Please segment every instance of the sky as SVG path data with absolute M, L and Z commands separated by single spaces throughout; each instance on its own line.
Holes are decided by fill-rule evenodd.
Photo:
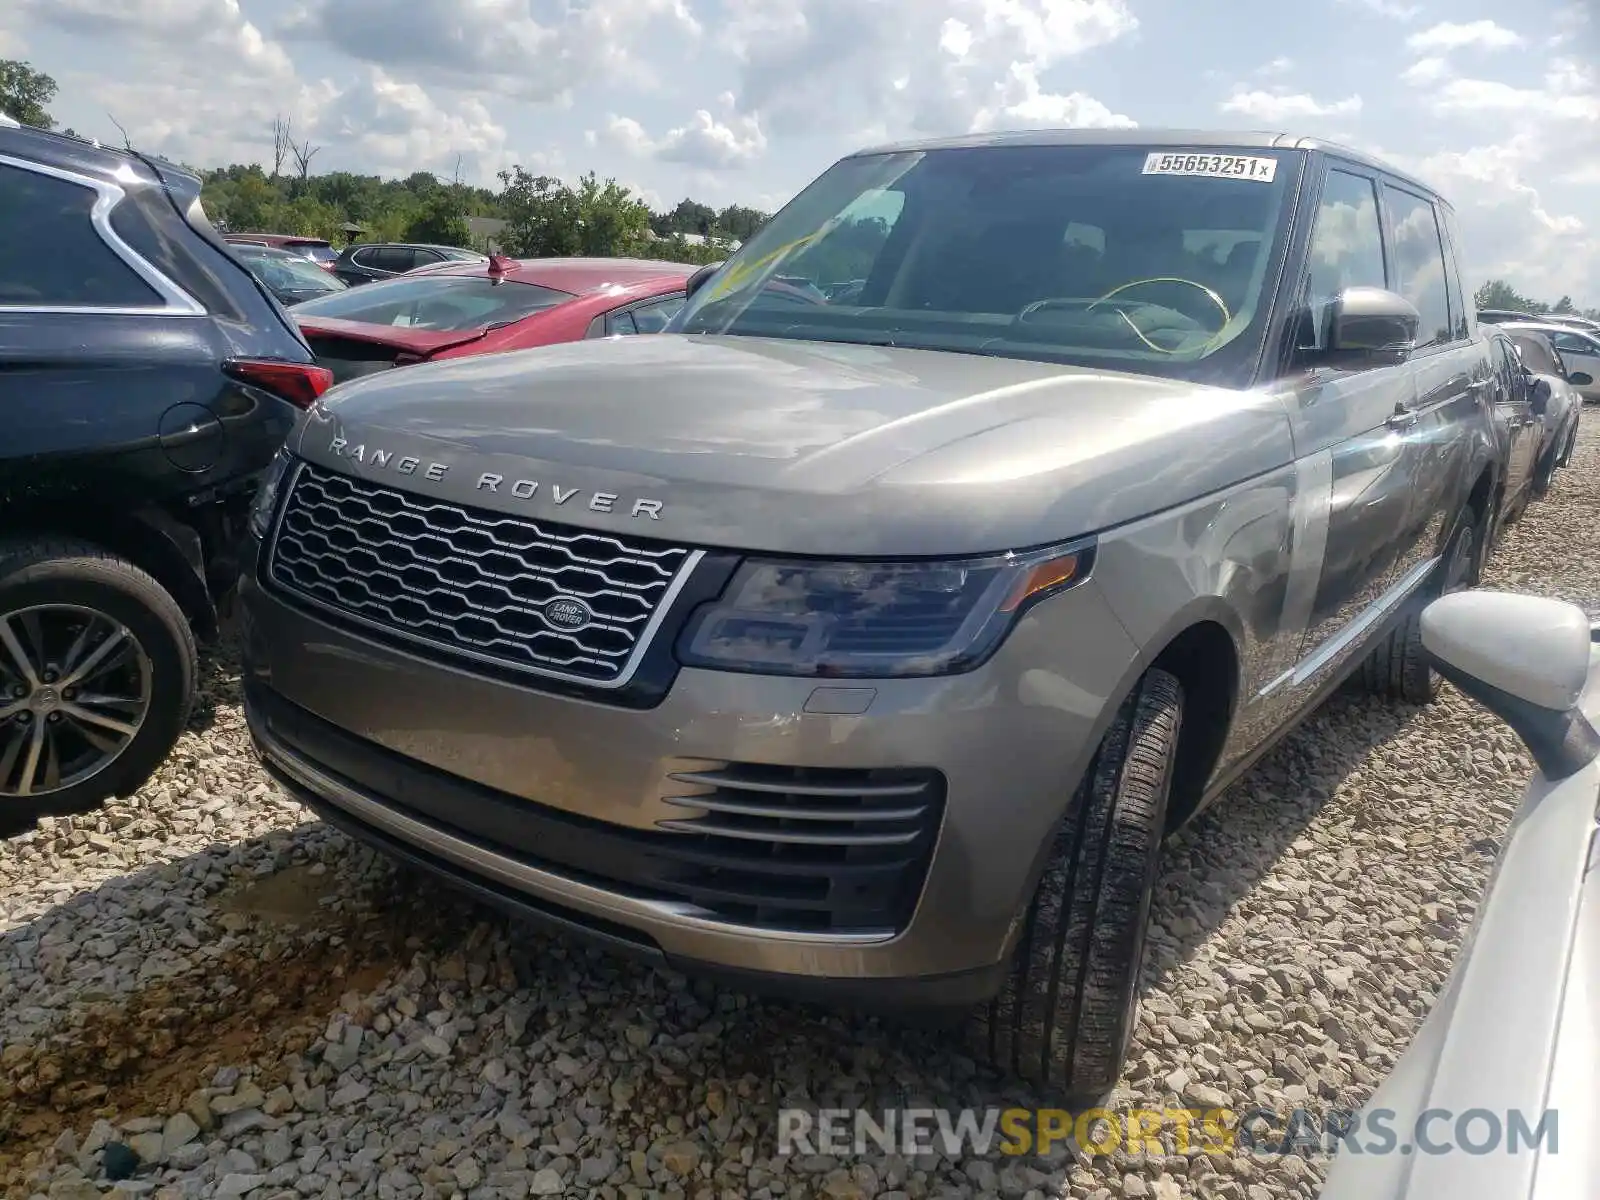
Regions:
M 52 114 L 81 133 L 120 142 L 114 117 L 137 146 L 197 166 L 271 160 L 273 116 L 290 118 L 294 134 L 320 147 L 312 166 L 403 176 L 420 169 L 492 185 L 497 171 L 513 164 L 571 179 L 590 169 L 629 185 L 657 210 L 684 198 L 772 210 L 845 152 L 891 139 L 992 129 L 1075 126 L 1279 129 L 1333 139 L 1377 155 L 1433 184 L 1458 208 L 1471 286 L 1501 276 L 1527 295 L 1600 307 L 1600 0 L 880 0 L 0 0 L 0 57 L 27 59 L 61 84 Z

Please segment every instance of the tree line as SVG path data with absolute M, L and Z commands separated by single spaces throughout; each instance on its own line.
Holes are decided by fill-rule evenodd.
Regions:
M 1557 314 L 1582 316 L 1600 321 L 1600 309 L 1594 308 L 1579 310 L 1570 296 L 1564 294 L 1553 304 L 1521 294 L 1504 279 L 1492 279 L 1478 289 L 1474 297 L 1477 309 L 1502 309 L 1524 312 L 1534 315 Z
M 313 175 L 311 166 L 322 147 L 296 134 L 291 116 L 273 119 L 273 161 L 204 168 L 184 165 L 203 180 L 202 203 L 214 223 L 225 230 L 282 233 L 321 237 L 340 245 L 355 236 L 364 241 L 416 241 L 484 249 L 491 239 L 495 250 L 518 257 L 586 256 L 636 256 L 699 263 L 720 261 L 765 222 L 768 214 L 734 204 L 719 210 L 688 197 L 666 212 L 654 212 L 640 197 L 613 179 L 599 180 L 592 171 L 573 182 L 515 167 L 499 173 L 497 190 L 461 182 L 459 162 L 450 180 L 422 170 L 398 180 L 337 170 Z M 0 109 L 23 123 L 46 129 L 57 128 L 48 107 L 59 91 L 55 80 L 26 62 L 0 59 Z M 473 233 L 468 218 L 487 218 L 505 223 L 489 238 Z

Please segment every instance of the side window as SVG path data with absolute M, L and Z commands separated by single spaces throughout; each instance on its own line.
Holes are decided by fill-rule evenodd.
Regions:
M 1387 287 L 1383 246 L 1375 186 L 1370 179 L 1335 169 L 1328 174 L 1314 223 L 1309 254 L 1309 279 L 1307 297 L 1310 320 L 1301 340 L 1305 348 L 1319 348 L 1323 342 L 1328 305 L 1346 288 L 1360 286 Z
M 1439 227 L 1432 202 L 1410 193 L 1386 185 L 1385 192 L 1390 218 L 1396 277 L 1394 288 L 1417 308 L 1421 318 L 1417 340 L 1419 347 L 1446 343 L 1452 340 L 1452 322 L 1448 299 L 1445 264 Z
M 1514 344 L 1510 340 L 1501 338 L 1496 342 L 1500 355 L 1505 399 L 1512 401 L 1519 401 L 1524 398 L 1524 390 L 1522 361 Z
M 630 311 L 637 333 L 656 333 L 663 329 L 668 322 L 683 306 L 686 300 L 682 294 L 663 298 L 637 307 Z
M 0 295 L 0 306 L 41 307 L 163 308 L 161 296 L 140 278 L 101 238 L 89 219 L 98 194 L 91 188 L 24 169 L 0 165 Z
M 444 256 L 434 251 L 418 249 L 412 251 L 415 266 L 429 265 L 444 262 Z
M 1474 320 L 1472 304 L 1468 303 L 1463 290 L 1460 264 L 1462 251 L 1458 228 L 1452 211 L 1442 203 L 1437 210 L 1442 220 L 1446 252 L 1448 301 L 1453 323 L 1452 330 L 1454 340 L 1463 340 L 1471 336 L 1471 331 Z
M 639 332 L 631 312 L 623 311 L 609 314 L 606 320 L 606 329 L 607 335 L 618 335 L 635 334 Z
M 1548 335 L 1552 343 L 1558 351 L 1585 356 L 1594 356 L 1600 353 L 1591 343 L 1575 335 L 1564 333 L 1553 333 Z
M 378 265 L 377 257 L 380 251 L 377 247 L 364 247 L 352 252 L 351 261 L 357 265 L 375 269 Z
M 395 246 L 385 246 L 378 249 L 376 265 L 383 270 L 395 272 L 405 272 L 415 264 L 414 253 L 410 248 Z

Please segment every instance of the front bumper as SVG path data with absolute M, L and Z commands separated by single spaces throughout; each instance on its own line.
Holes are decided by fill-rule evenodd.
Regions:
M 375 639 L 289 603 L 248 576 L 244 582 L 247 717 L 259 750 L 275 778 L 333 823 L 504 906 L 638 955 L 760 987 L 860 1002 L 967 1004 L 993 995 L 1050 840 L 1102 730 L 1107 705 L 1135 660 L 1135 648 L 1090 581 L 1031 609 L 996 656 L 976 672 L 936 679 L 828 682 L 683 669 L 655 708 L 627 708 L 492 680 Z M 816 778 L 862 780 L 871 805 L 926 805 L 924 851 L 894 886 L 908 889 L 898 917 L 885 899 L 876 925 L 804 927 L 782 903 L 750 906 L 749 889 L 767 877 L 776 888 L 795 867 L 781 855 L 767 872 L 745 869 L 729 887 L 738 903 L 717 903 L 715 886 L 696 874 L 692 903 L 679 886 L 681 863 L 697 835 L 682 826 L 684 799 L 708 793 L 684 775 L 743 778 L 744 801 L 782 774 L 814 799 L 847 790 Z M 826 889 L 883 884 L 883 851 L 851 847 Z

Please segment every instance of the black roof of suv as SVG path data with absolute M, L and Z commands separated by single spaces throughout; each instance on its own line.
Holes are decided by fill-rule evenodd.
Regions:
M 257 485 L 295 419 L 331 382 L 278 302 L 227 249 L 203 214 L 198 178 L 170 163 L 7 122 L 0 124 L 0 209 L 7 225 L 0 243 L 0 408 L 7 416 L 0 471 L 0 820 L 26 827 L 39 814 L 81 811 L 138 787 L 166 754 L 187 720 L 195 684 L 195 643 L 215 628 L 219 604 L 234 580 L 236 550 Z

